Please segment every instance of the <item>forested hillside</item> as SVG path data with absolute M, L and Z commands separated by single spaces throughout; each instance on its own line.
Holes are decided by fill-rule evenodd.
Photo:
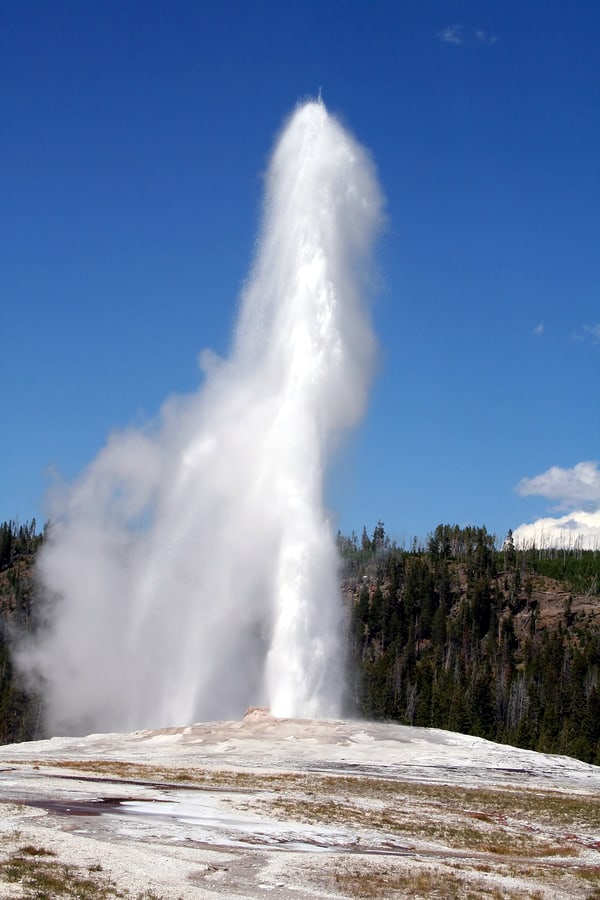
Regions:
M 12 521 L 0 523 L 0 744 L 33 739 L 39 727 L 40 701 L 27 692 L 12 663 L 11 644 L 15 634 L 30 630 L 33 626 L 34 614 L 34 596 L 32 572 L 35 554 L 43 539 L 42 535 L 38 533 L 35 519 L 30 523 L 20 525 Z
M 425 548 L 400 549 L 388 542 L 381 522 L 370 538 L 364 531 L 361 539 L 337 536 L 344 563 L 344 590 L 350 611 L 350 673 L 353 703 L 362 716 L 449 729 L 537 750 L 562 753 L 600 764 L 600 555 L 596 551 L 516 549 L 510 532 L 501 550 L 496 549 L 495 538 L 483 528 L 437 527 Z
M 343 596 L 347 613 L 349 688 L 348 714 L 459 731 L 538 750 L 563 753 L 600 764 L 600 556 L 597 551 L 516 549 L 510 532 L 501 548 L 485 528 L 439 525 L 423 547 L 415 541 L 409 550 L 390 543 L 380 522 L 370 536 L 364 529 L 361 538 L 338 535 Z M 34 522 L 21 526 L 9 521 L 0 525 L 0 744 L 43 736 L 40 698 L 29 695 L 13 667 L 10 644 L 15 633 L 31 631 L 43 610 L 32 577 L 35 554 L 43 539 Z

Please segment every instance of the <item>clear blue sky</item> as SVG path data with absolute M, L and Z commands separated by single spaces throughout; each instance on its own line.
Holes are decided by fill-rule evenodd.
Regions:
M 155 416 L 168 394 L 195 391 L 201 379 L 197 354 L 205 347 L 228 353 L 240 290 L 252 258 L 260 207 L 263 174 L 275 134 L 298 100 L 322 91 L 323 100 L 373 153 L 387 200 L 388 226 L 377 254 L 381 288 L 372 311 L 381 357 L 367 415 L 329 481 L 328 499 L 343 531 L 372 529 L 379 517 L 397 540 L 425 535 L 441 522 L 484 524 L 499 535 L 556 507 L 599 509 L 599 466 L 588 466 L 589 495 L 571 471 L 579 462 L 599 460 L 600 4 L 594 0 L 522 2 L 340 2 L 72 0 L 3 0 L 0 11 L 2 385 L 0 519 L 44 517 L 43 497 L 52 469 L 71 479 L 95 456 L 111 430 Z M 546 495 L 517 493 L 520 481 L 546 472 L 560 467 L 536 485 Z

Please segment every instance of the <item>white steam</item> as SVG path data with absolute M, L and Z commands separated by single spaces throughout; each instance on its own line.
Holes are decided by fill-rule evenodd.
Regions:
M 113 435 L 95 460 L 58 501 L 51 535 L 40 556 L 39 575 L 51 603 L 49 619 L 35 644 L 21 651 L 21 665 L 42 679 L 47 723 L 52 733 L 118 730 L 238 716 L 252 703 L 268 704 L 276 715 L 313 716 L 339 714 L 342 697 L 342 627 L 335 544 L 322 500 L 325 465 L 338 434 L 357 422 L 364 408 L 375 344 L 363 298 L 371 246 L 381 217 L 382 200 L 370 158 L 318 101 L 299 106 L 278 140 L 267 176 L 264 220 L 258 255 L 242 303 L 232 356 L 223 362 L 204 354 L 206 379 L 198 394 L 165 405 L 158 428 Z

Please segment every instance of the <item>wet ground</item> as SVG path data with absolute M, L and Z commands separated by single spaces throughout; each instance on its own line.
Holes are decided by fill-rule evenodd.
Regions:
M 440 884 L 447 884 L 446 896 L 523 897 L 591 897 L 600 886 L 600 769 L 573 760 L 533 753 L 445 732 L 366 723 L 276 720 L 263 713 L 242 722 L 206 724 L 153 732 L 60 739 L 0 748 L 0 834 L 4 863 L 0 863 L 0 896 L 36 896 L 6 879 L 10 861 L 32 847 L 49 854 L 54 867 L 94 874 L 100 889 L 112 884 L 113 896 L 139 897 L 151 890 L 155 897 L 378 897 L 439 895 Z

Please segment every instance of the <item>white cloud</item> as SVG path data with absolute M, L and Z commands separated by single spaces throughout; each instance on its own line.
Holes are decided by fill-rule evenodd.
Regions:
M 589 325 L 588 323 L 583 326 L 583 330 L 586 335 L 590 336 L 594 343 L 600 343 L 600 324 Z
M 461 24 L 447 26 L 437 33 L 437 37 L 444 43 L 458 45 L 473 44 L 473 42 L 479 44 L 492 45 L 497 41 L 497 37 L 480 28 L 474 29 L 467 36 Z
M 554 466 L 542 474 L 529 478 L 522 479 L 517 486 L 517 492 L 523 496 L 538 495 L 557 502 L 557 509 L 567 509 L 575 506 L 592 507 L 600 506 L 600 470 L 597 461 L 584 461 L 577 464 L 572 469 L 566 469 Z
M 586 549 L 600 549 L 600 510 L 591 513 L 579 510 L 565 514 L 559 518 L 542 518 L 532 523 L 520 525 L 513 533 L 513 538 L 518 546 L 552 547 Z
M 541 335 L 544 331 L 544 324 L 545 323 L 541 322 L 534 327 L 533 332 L 536 335 Z
M 485 30 L 481 29 L 475 29 L 474 34 L 477 42 L 484 44 L 494 44 L 497 40 L 497 36 L 488 34 Z
M 580 329 L 573 332 L 571 336 L 574 341 L 591 341 L 592 344 L 600 344 L 600 323 L 594 324 L 583 324 Z
M 459 45 L 464 43 L 463 29 L 461 25 L 454 25 L 452 26 L 448 26 L 438 33 L 438 37 L 442 42 Z
M 592 549 L 600 549 L 600 469 L 597 461 L 583 461 L 568 469 L 555 466 L 537 476 L 522 479 L 517 486 L 517 492 L 523 496 L 539 495 L 557 503 L 556 509 L 568 510 L 563 516 L 541 518 L 532 523 L 521 524 L 513 533 L 516 542 L 523 546 L 534 544 L 538 547 L 550 547 Z

